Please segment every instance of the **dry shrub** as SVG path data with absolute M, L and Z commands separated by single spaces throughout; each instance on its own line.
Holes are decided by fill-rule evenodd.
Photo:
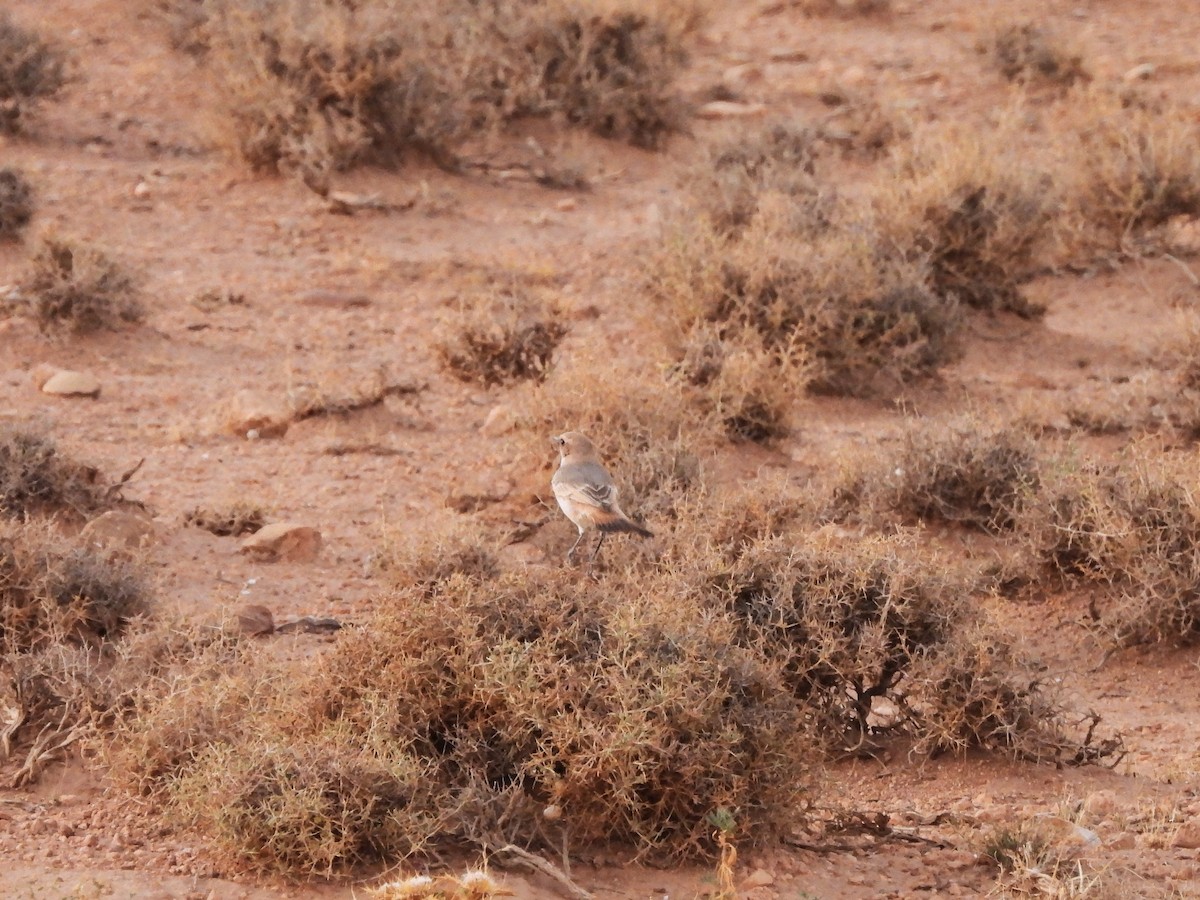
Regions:
M 76 742 L 91 735 L 95 726 L 109 722 L 145 674 L 119 665 L 116 649 L 134 622 L 150 611 L 151 598 L 143 575 L 129 563 L 94 555 L 94 550 L 62 538 L 48 526 L 0 521 L 0 709 L 4 713 L 0 734 L 0 762 L 19 754 L 20 765 L 8 775 L 9 785 L 16 788 L 37 780 L 42 770 Z
M 441 359 L 446 368 L 460 380 L 490 386 L 525 380 L 543 381 L 549 373 L 554 353 L 568 329 L 562 309 L 551 303 L 538 302 L 524 295 L 506 293 L 494 298 L 483 298 L 459 311 L 453 326 L 454 336 L 438 348 Z
M 11 168 L 1 168 L 0 173 L 0 241 L 13 241 L 18 240 L 31 219 L 34 211 L 33 193 L 31 185 L 19 171 Z
M 1003 76 L 1008 80 L 1028 84 L 1052 84 L 1068 87 L 1080 81 L 1089 81 L 1090 77 L 1083 64 L 1082 56 L 1065 47 L 1057 36 L 1031 23 L 1009 24 L 998 30 L 979 46 L 980 51 L 988 54 Z
M 0 649 L 9 654 L 39 649 L 53 643 L 72 643 L 89 645 L 118 637 L 131 618 L 149 610 L 148 589 L 131 564 L 98 556 L 90 549 L 59 540 L 48 526 L 0 521 Z
M 1120 749 L 1119 738 L 1093 745 L 1090 734 L 1081 741 L 1068 737 L 1060 700 L 1048 686 L 1043 672 L 1018 650 L 1014 639 L 985 617 L 976 617 L 958 628 L 953 638 L 913 666 L 902 701 L 920 721 L 915 750 L 925 753 L 962 752 L 977 747 L 1001 749 L 1025 760 L 1053 759 L 1058 764 L 1080 764 L 1111 756 Z
M 531 94 L 513 110 L 518 115 L 557 115 L 604 137 L 621 139 L 645 148 L 656 148 L 666 134 L 680 130 L 684 121 L 684 107 L 673 85 L 686 60 L 679 34 L 643 5 L 632 4 L 626 9 L 554 1 L 538 4 L 513 4 L 529 19 L 520 30 L 525 55 L 520 64 L 530 66 L 535 80 Z
M 672 85 L 683 64 L 682 40 L 686 19 L 663 10 L 647 14 L 638 8 L 547 0 L 480 4 L 464 0 L 410 4 L 401 10 L 388 3 L 341 4 L 327 0 L 277 0 L 249 10 L 231 3 L 216 5 L 207 29 L 225 100 L 231 142 L 239 156 L 257 169 L 297 171 L 320 184 L 328 172 L 363 163 L 394 164 L 409 150 L 422 152 L 444 166 L 456 167 L 460 148 L 467 137 L 518 117 L 555 115 L 600 134 L 651 147 L 682 123 L 681 104 Z
M 809 390 L 819 393 L 862 395 L 892 391 L 912 379 L 930 375 L 957 355 L 960 318 L 956 300 L 937 296 L 929 289 L 924 269 L 887 254 L 857 227 L 835 226 L 813 235 L 803 244 L 788 221 L 792 210 L 762 210 L 743 233 L 729 238 L 717 235 L 703 222 L 678 225 L 655 264 L 653 289 L 669 304 L 685 335 L 698 327 L 726 342 L 752 338 L 783 362 L 802 360 Z
M 675 370 L 688 386 L 684 389 L 695 395 L 696 407 L 718 424 L 726 437 L 735 442 L 747 441 L 767 445 L 790 434 L 789 418 L 798 386 L 806 383 L 804 362 L 793 354 L 782 355 L 766 348 L 749 336 L 743 336 L 739 345 L 699 326 L 686 336 L 682 359 Z
M 730 345 L 707 355 L 715 361 L 755 345 L 778 361 L 781 380 L 820 393 L 863 395 L 892 392 L 912 379 L 930 375 L 957 355 L 961 320 L 957 298 L 950 292 L 935 292 L 936 278 L 910 233 L 907 254 L 897 254 L 894 240 L 881 240 L 862 205 L 840 202 L 813 178 L 813 135 L 804 129 L 775 124 L 734 144 L 716 146 L 689 180 L 701 217 L 692 208 L 682 212 L 667 228 L 661 249 L 649 258 L 649 288 L 667 304 L 683 337 L 678 355 L 714 342 Z
M 477 535 L 432 536 L 389 555 L 381 613 L 366 627 L 345 633 L 304 672 L 247 652 L 199 653 L 196 664 L 157 679 L 109 747 L 122 776 L 216 836 L 219 847 L 235 864 L 303 876 L 344 871 L 357 862 L 394 859 L 458 847 L 557 849 L 563 840 L 624 845 L 647 857 L 674 858 L 713 851 L 713 817 L 731 817 L 750 841 L 764 842 L 822 800 L 820 766 L 826 755 L 887 731 L 909 735 L 931 750 L 986 747 L 1024 756 L 1059 752 L 1056 712 L 1021 660 L 963 598 L 972 588 L 902 540 L 795 539 L 802 513 L 769 486 L 735 504 L 691 496 L 663 556 L 586 578 L 567 568 L 533 567 L 503 573 Z
M 791 208 L 793 225 L 798 232 L 811 232 L 827 225 L 832 199 L 814 176 L 820 134 L 809 126 L 782 121 L 750 134 L 734 133 L 708 147 L 700 160 L 688 173 L 686 188 L 696 207 L 719 235 L 737 234 L 754 219 L 761 205 L 786 198 Z
M 71 517 L 82 518 L 109 505 L 109 491 L 98 483 L 99 473 L 95 468 L 62 456 L 52 439 L 36 432 L 9 426 L 0 426 L 0 515 L 19 519 L 38 514 L 65 514 Z
M 200 528 L 218 536 L 238 536 L 255 533 L 267 523 L 268 512 L 258 505 L 244 501 L 236 501 L 227 507 L 215 509 L 198 507 L 185 514 L 184 524 Z
M 1062 115 L 1069 127 L 1062 135 L 1060 151 L 1067 163 L 1068 188 L 1063 240 L 1071 259 L 1086 262 L 1097 255 L 1147 252 L 1163 246 L 1165 238 L 1160 229 L 1176 216 L 1200 216 L 1200 159 L 1195 152 L 1200 130 L 1189 110 L 1175 106 L 1145 103 L 1099 90 L 1089 90 L 1067 99 Z
M 877 502 L 900 514 L 907 521 L 931 521 L 962 525 L 993 533 L 1013 530 L 1023 511 L 1036 496 L 1039 486 L 1040 453 L 1033 439 L 1009 426 L 982 426 L 970 421 L 963 423 L 939 423 L 908 429 L 898 456 L 888 458 L 871 482 Z
M 1051 570 L 1067 578 L 1083 578 L 1111 588 L 1092 608 L 1100 629 L 1122 644 L 1156 641 L 1194 641 L 1200 634 L 1200 513 L 1195 498 L 1197 486 L 1188 461 L 1138 450 L 1116 465 L 1064 461 L 1037 508 L 1030 510 L 1023 523 L 1028 538 Z
M 929 130 L 917 136 L 910 148 L 894 157 L 894 172 L 875 193 L 875 226 L 882 244 L 928 266 L 931 287 L 938 296 L 952 296 L 975 309 L 1011 311 L 1030 318 L 1043 312 L 1024 297 L 1019 285 L 1042 267 L 1050 248 L 1057 203 L 1052 177 L 1029 164 L 1029 157 L 1015 150 L 1023 139 L 1014 122 L 1006 119 L 993 132 L 953 125 Z
M 37 33 L 18 26 L 4 13 L 0 13 L 0 134 L 12 134 L 19 131 L 24 110 L 33 106 L 39 99 L 55 95 L 67 83 L 66 60 L 62 51 L 43 40 Z
M 33 253 L 30 271 L 20 285 L 20 294 L 28 303 L 41 331 L 66 330 L 75 334 L 87 334 L 103 329 L 115 329 L 125 324 L 140 322 L 144 315 L 135 280 L 123 267 L 93 247 L 47 236 Z
M 286 0 L 251 8 L 226 3 L 215 7 L 209 25 L 212 59 L 221 87 L 230 140 L 238 155 L 255 169 L 295 171 L 313 179 L 364 162 L 395 164 L 403 152 L 417 150 L 447 164 L 465 126 L 449 83 L 452 70 L 419 45 L 435 23 L 428 9 L 415 10 L 406 29 L 388 21 L 385 9 L 371 5 L 360 10 L 348 4 Z

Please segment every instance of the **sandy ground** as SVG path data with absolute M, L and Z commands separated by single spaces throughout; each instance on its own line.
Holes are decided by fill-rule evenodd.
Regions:
M 250 175 L 211 148 L 211 94 L 198 63 L 167 45 L 160 22 L 139 5 L 108 0 L 10 0 L 15 18 L 63 41 L 78 61 L 78 80 L 62 100 L 46 104 L 27 136 L 0 142 L 0 163 L 22 168 L 38 188 L 38 226 L 100 243 L 143 275 L 150 317 L 142 328 L 80 340 L 48 340 L 26 319 L 0 321 L 0 419 L 42 424 L 68 451 L 118 474 L 145 460 L 126 493 L 152 510 L 161 538 L 148 553 L 165 598 L 190 616 L 221 619 L 248 603 L 264 604 L 281 620 L 305 614 L 363 618 L 373 603 L 372 555 L 389 534 L 460 516 L 446 505 L 452 486 L 476 478 L 466 446 L 477 447 L 485 481 L 520 485 L 509 503 L 536 509 L 535 485 L 548 477 L 551 458 L 513 458 L 508 444 L 478 431 L 506 391 L 467 388 L 442 373 L 432 341 L 460 297 L 512 269 L 550 278 L 574 320 L 563 354 L 584 345 L 611 347 L 615 366 L 643 332 L 629 259 L 656 234 L 694 140 L 680 137 L 660 154 L 570 135 L 597 187 L 578 196 L 484 177 L 454 177 L 415 162 L 396 172 L 358 171 L 338 178 L 337 188 L 412 205 L 405 213 L 336 215 L 297 182 Z M 1083 804 L 1082 822 L 1103 842 L 1097 852 L 1127 897 L 1200 896 L 1200 850 L 1177 845 L 1180 825 L 1200 819 L 1200 657 L 1195 649 L 1129 651 L 1108 659 L 1081 626 L 1087 596 L 1052 596 L 1005 613 L 1066 679 L 1078 698 L 1124 734 L 1130 753 L 1114 771 L 1020 765 L 991 758 L 851 760 L 830 773 L 857 807 L 885 812 L 915 837 L 910 841 L 848 837 L 842 848 L 789 848 L 739 860 L 748 896 L 831 898 L 982 896 L 993 888 L 995 875 L 976 860 L 971 835 L 989 823 L 1064 814 Z M 1117 78 L 1137 64 L 1154 63 L 1154 89 L 1183 101 L 1200 101 L 1200 22 L 1169 2 L 1002 2 L 981 13 L 973 2 L 902 3 L 885 19 L 807 19 L 785 4 L 718 2 L 686 80 L 692 90 L 734 78 L 745 100 L 814 119 L 824 112 L 814 95 L 831 84 L 905 95 L 914 107 L 938 119 L 965 116 L 998 101 L 1002 85 L 974 45 L 991 24 L 1031 16 L 1077 40 L 1096 77 Z M 915 401 L 923 410 L 1040 407 L 1049 421 L 1076 402 L 1145 374 L 1183 296 L 1200 300 L 1179 266 L 1146 260 L 1097 277 L 1047 277 L 1029 291 L 1050 310 L 1043 323 L 981 318 L 973 324 L 967 355 Z M 0 791 L 0 894 L 15 897 L 350 897 L 354 886 L 256 883 L 214 864 L 199 839 L 157 827 L 139 803 L 106 793 L 99 777 L 72 761 L 28 791 Z M 237 402 L 281 403 L 304 387 L 349 392 L 383 368 L 392 380 L 426 383 L 426 390 L 351 416 L 305 420 L 277 440 L 243 440 L 223 430 Z M 238 499 L 260 503 L 276 518 L 319 527 L 326 549 L 312 564 L 259 564 L 237 553 L 238 541 L 183 526 L 187 511 Z M 861 401 L 803 400 L 802 425 L 773 462 L 805 470 L 898 432 L 903 420 L 895 407 Z M 643 870 L 584 854 L 573 875 L 600 896 L 692 896 L 715 888 L 713 869 Z M 33 373 L 43 365 L 90 371 L 104 386 L 97 400 L 53 398 L 37 392 Z M 0 244 L 0 285 L 20 278 L 27 247 Z M 245 302 L 207 311 L 192 301 L 207 289 L 233 291 Z M 555 896 L 551 882 L 513 875 L 520 896 Z M 302 657 L 313 637 L 295 637 L 290 651 Z M 720 129 L 720 124 L 696 123 L 696 139 Z

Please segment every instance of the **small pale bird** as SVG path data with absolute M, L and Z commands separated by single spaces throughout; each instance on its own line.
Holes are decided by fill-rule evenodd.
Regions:
M 618 489 L 601 462 L 598 454 L 590 440 L 580 432 L 567 432 L 550 439 L 560 452 L 560 462 L 551 482 L 554 495 L 562 511 L 578 528 L 579 536 L 567 555 L 568 562 L 573 562 L 577 548 L 589 530 L 599 531 L 600 537 L 589 561 L 589 568 L 596 558 L 607 534 L 617 532 L 635 533 L 643 537 L 651 537 L 652 533 L 642 526 L 631 521 L 622 511 L 618 502 Z

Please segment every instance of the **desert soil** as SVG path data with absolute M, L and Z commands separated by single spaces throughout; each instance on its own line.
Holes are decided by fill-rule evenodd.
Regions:
M 62 98 L 45 104 L 26 136 L 0 141 L 0 163 L 22 168 L 38 188 L 37 226 L 103 245 L 143 275 L 149 315 L 141 328 L 80 339 L 48 339 L 22 317 L 0 322 L 0 419 L 40 424 L 74 455 L 117 475 L 145 460 L 125 492 L 152 511 L 160 536 L 148 554 L 162 598 L 192 617 L 221 622 L 248 604 L 263 604 L 280 621 L 307 614 L 362 621 L 376 601 L 371 557 L 388 536 L 458 518 L 447 498 L 478 489 L 501 496 L 503 515 L 541 517 L 552 455 L 511 458 L 511 443 L 479 429 L 507 390 L 466 387 L 439 368 L 434 341 L 459 298 L 514 270 L 552 279 L 572 319 L 562 358 L 585 346 L 611 349 L 613 379 L 645 338 L 649 310 L 638 295 L 636 258 L 656 235 L 696 143 L 729 126 L 704 120 L 656 154 L 546 127 L 529 135 L 583 163 L 595 186 L 588 193 L 557 193 L 515 178 L 450 175 L 414 160 L 396 172 L 362 170 L 336 177 L 336 189 L 407 206 L 404 211 L 339 215 L 295 180 L 252 175 L 212 147 L 213 91 L 201 64 L 170 46 L 149 4 L 101 0 L 8 0 L 15 19 L 63 42 L 77 62 L 77 80 Z M 1001 612 L 1108 729 L 1123 732 L 1129 753 L 1115 769 L 1018 764 L 991 757 L 916 759 L 903 754 L 839 763 L 829 774 L 854 808 L 885 813 L 914 840 L 846 836 L 843 847 L 791 848 L 741 856 L 737 869 L 746 896 L 838 898 L 984 896 L 995 886 L 994 872 L 977 861 L 977 834 L 990 823 L 1074 815 L 1100 839 L 1092 853 L 1131 897 L 1200 896 L 1200 850 L 1185 835 L 1200 822 L 1200 658 L 1196 649 L 1126 651 L 1109 657 L 1082 626 L 1088 597 L 1070 593 L 1008 606 Z M 1153 89 L 1182 102 L 1200 103 L 1200 20 L 1167 0 L 1040 2 L 898 2 L 887 18 L 808 19 L 783 3 L 718 2 L 696 48 L 686 87 L 694 92 L 731 79 L 743 98 L 773 113 L 816 119 L 829 112 L 815 97 L 830 84 L 902 94 L 927 117 L 953 120 L 1001 102 L 1005 87 L 974 46 L 990 23 L 1031 18 L 1077 40 L 1096 78 L 1118 79 L 1134 66 L 1151 62 Z M 1098 276 L 1047 276 L 1030 289 L 1049 309 L 1041 323 L 982 316 L 973 323 L 966 356 L 904 404 L 797 398 L 798 429 L 774 455 L 747 449 L 737 478 L 765 465 L 804 474 L 831 464 L 844 449 L 892 440 L 908 415 L 980 408 L 1044 409 L 1049 420 L 1081 396 L 1102 395 L 1149 372 L 1181 302 L 1200 302 L 1187 273 L 1170 261 L 1146 260 Z M 356 886 L 266 882 L 224 869 L 204 848 L 202 837 L 161 827 L 141 802 L 106 790 L 103 774 L 70 759 L 29 789 L 0 791 L 0 895 L 7 897 L 351 897 Z M 315 563 L 263 563 L 238 554 L 238 541 L 183 525 L 187 512 L 242 499 L 321 530 L 325 547 Z M 282 404 L 299 389 L 350 393 L 379 373 L 426 388 L 356 414 L 299 421 L 279 439 L 248 440 L 226 430 L 239 407 Z M 712 867 L 644 870 L 582 852 L 573 877 L 601 897 L 694 896 L 716 887 Z M 54 398 L 37 391 L 36 374 L 49 366 L 87 371 L 103 384 L 98 400 Z M 28 243 L 0 246 L 0 285 L 18 280 L 26 263 Z M 507 877 L 518 896 L 557 896 L 553 882 L 517 872 Z M 301 661 L 323 637 L 301 635 L 268 639 Z M 205 290 L 229 291 L 245 300 L 206 309 L 192 301 Z

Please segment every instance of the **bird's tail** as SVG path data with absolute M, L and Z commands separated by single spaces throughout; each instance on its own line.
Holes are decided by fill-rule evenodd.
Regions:
M 653 537 L 653 533 L 644 527 L 624 518 L 615 518 L 610 521 L 604 523 L 597 526 L 600 531 L 604 533 L 616 533 L 621 532 L 637 534 L 646 538 Z

